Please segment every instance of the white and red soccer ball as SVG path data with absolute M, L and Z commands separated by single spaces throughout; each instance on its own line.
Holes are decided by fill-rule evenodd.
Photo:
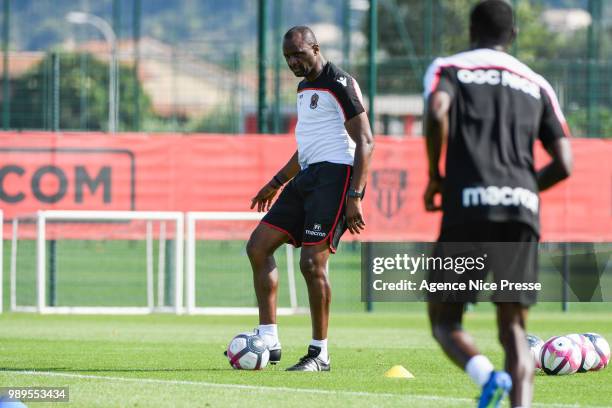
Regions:
M 269 359 L 269 351 L 265 344 L 264 340 L 257 334 L 250 332 L 245 332 L 237 335 L 232 339 L 227 348 L 227 357 L 231 365 L 234 369 L 253 370 L 260 370 L 267 366 Z
M 577 344 L 580 349 L 581 353 L 581 364 L 577 372 L 586 372 L 592 370 L 598 363 L 599 365 L 600 358 L 593 345 L 589 339 L 585 336 L 581 334 L 570 334 L 566 336 L 572 340 Z
M 607 367 L 610 361 L 610 347 L 608 343 L 605 338 L 596 333 L 586 333 L 582 335 L 587 338 L 592 344 L 598 357 L 590 370 L 597 371 L 603 369 Z
M 557 336 L 551 338 L 543 344 L 540 356 L 541 367 L 544 372 L 549 375 L 564 375 L 576 373 L 582 364 L 582 353 L 578 344 L 571 339 L 565 336 Z

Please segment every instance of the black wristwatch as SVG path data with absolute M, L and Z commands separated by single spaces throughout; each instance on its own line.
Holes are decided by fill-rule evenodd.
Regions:
M 362 199 L 364 195 L 363 192 L 360 192 L 354 189 L 349 189 L 348 192 L 347 196 L 350 198 L 357 198 Z

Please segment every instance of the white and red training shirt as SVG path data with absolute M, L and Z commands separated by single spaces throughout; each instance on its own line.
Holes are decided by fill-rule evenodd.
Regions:
M 355 148 L 355 143 L 350 137 L 344 125 L 346 121 L 365 111 L 363 105 L 361 91 L 355 79 L 328 61 L 319 76 L 313 81 L 303 80 L 299 83 L 297 93 L 297 106 L 298 120 L 295 131 L 297 142 L 300 167 L 305 170 L 310 164 L 327 161 L 332 163 L 353 165 Z

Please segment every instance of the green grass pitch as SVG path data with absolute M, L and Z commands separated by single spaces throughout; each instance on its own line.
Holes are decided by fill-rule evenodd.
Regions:
M 456 407 L 475 406 L 474 399 L 478 391 L 465 374 L 451 365 L 431 339 L 424 312 L 416 310 L 404 313 L 336 313 L 332 318 L 330 334 L 330 351 L 333 365 L 331 373 L 287 373 L 282 370 L 304 354 L 310 335 L 308 316 L 279 317 L 280 331 L 284 354 L 280 365 L 257 372 L 232 370 L 222 352 L 233 335 L 256 326 L 256 317 L 195 317 L 164 315 L 138 316 L 45 316 L 9 313 L 0 316 L 0 386 L 70 386 L 70 406 L 81 407 L 226 407 L 230 406 L 313 407 L 397 407 Z M 602 407 L 612 405 L 612 368 L 603 371 L 555 377 L 536 376 L 536 407 Z M 612 314 L 604 311 L 573 311 L 567 314 L 535 309 L 530 322 L 531 331 L 543 337 L 571 332 L 597 331 L 612 340 Z M 467 315 L 466 324 L 482 349 L 500 368 L 503 354 L 496 340 L 493 315 L 488 305 L 481 305 Z M 415 375 L 414 379 L 389 379 L 382 376 L 386 370 L 397 363 L 403 365 Z
M 281 365 L 258 372 L 235 371 L 221 353 L 235 334 L 256 327 L 256 317 L 218 317 L 159 315 L 141 316 L 44 316 L 29 314 L 7 313 L 0 315 L 0 386 L 70 386 L 70 403 L 64 406 L 87 407 L 228 407 L 234 406 L 302 407 L 473 407 L 479 391 L 462 371 L 452 365 L 431 338 L 423 304 L 376 303 L 374 313 L 365 313 L 360 298 L 359 245 L 343 244 L 329 264 L 333 293 L 330 337 L 331 373 L 289 373 L 282 371 L 305 353 L 310 336 L 309 316 L 279 317 L 279 327 L 283 349 Z M 64 306 L 144 306 L 146 302 L 144 243 L 136 241 L 62 241 L 57 246 L 57 304 Z M 200 242 L 198 247 L 197 302 L 199 306 L 255 306 L 255 301 L 243 242 Z M 536 376 L 535 407 L 612 407 L 612 367 L 602 371 L 556 377 Z M 610 303 L 588 304 L 571 304 L 569 313 L 560 313 L 560 303 L 543 303 L 533 308 L 528 330 L 544 339 L 554 335 L 595 331 L 612 341 L 612 308 Z M 490 305 L 480 304 L 466 316 L 466 325 L 483 351 L 501 369 L 503 354 L 497 342 L 494 315 Z M 19 246 L 17 291 L 19 304 L 33 305 L 35 299 L 34 246 L 32 241 L 22 241 Z M 413 380 L 384 378 L 384 371 L 399 363 L 416 375 Z M 287 279 L 284 269 L 281 273 L 280 305 L 288 306 Z M 297 271 L 298 302 L 302 306 L 307 306 L 305 286 Z M 8 306 L 8 274 L 4 274 L 5 311 Z M 9 269 L 9 245 L 5 245 L 5 272 Z M 278 266 L 285 264 L 284 251 L 278 251 Z M 32 406 L 61 406 L 56 404 L 38 403 Z

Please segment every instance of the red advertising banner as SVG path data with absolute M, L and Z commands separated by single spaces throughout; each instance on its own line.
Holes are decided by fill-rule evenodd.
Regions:
M 17 215 L 31 214 L 42 209 L 85 210 L 221 211 L 249 211 L 250 199 L 291 156 L 296 147 L 293 136 L 228 135 L 126 134 L 111 135 L 95 133 L 0 132 L 0 204 L 7 220 Z M 426 160 L 423 140 L 414 138 L 401 139 L 378 137 L 365 202 L 367 228 L 361 239 L 384 241 L 408 240 L 429 241 L 436 240 L 441 214 L 424 212 L 422 197 L 426 181 Z M 599 139 L 573 139 L 574 173 L 569 180 L 542 194 L 542 239 L 552 241 L 612 241 L 612 142 Z M 538 146 L 536 156 L 538 167 L 547 162 L 546 153 Z

